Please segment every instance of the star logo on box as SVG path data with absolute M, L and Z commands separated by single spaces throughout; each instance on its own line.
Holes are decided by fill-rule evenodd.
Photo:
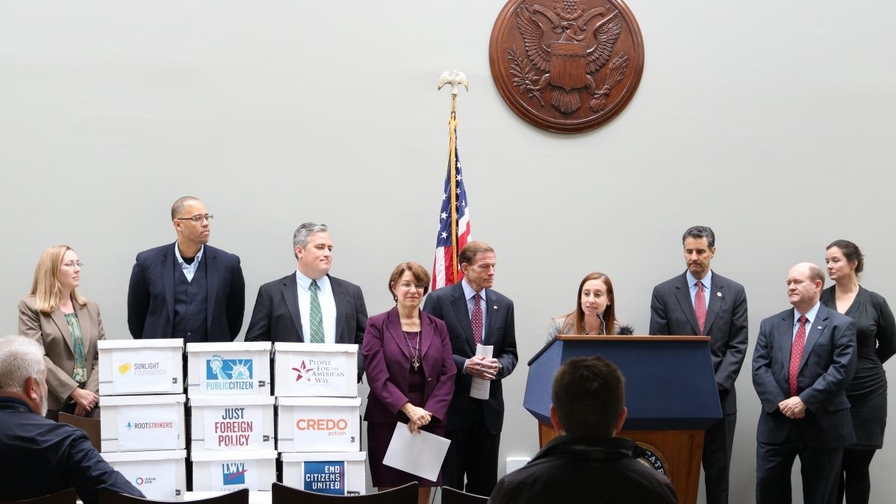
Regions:
M 310 375 L 314 370 L 314 368 L 307 366 L 304 360 L 302 360 L 299 368 L 295 367 L 291 369 L 297 373 L 295 381 L 297 382 L 304 378 L 308 381 L 310 381 Z
M 124 363 L 120 365 L 119 364 L 118 370 L 121 375 L 125 375 L 130 371 L 132 367 L 131 363 Z
M 234 485 L 246 485 L 245 476 L 248 471 L 244 462 L 235 462 L 233 463 L 226 463 L 222 464 L 222 471 L 223 485 L 227 486 Z

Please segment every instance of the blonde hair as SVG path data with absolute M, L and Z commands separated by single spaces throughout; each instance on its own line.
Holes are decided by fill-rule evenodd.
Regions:
M 58 272 L 67 251 L 74 249 L 66 245 L 55 245 L 49 247 L 42 253 L 35 269 L 32 287 L 30 294 L 36 297 L 36 309 L 45 314 L 50 314 L 58 307 L 61 301 L 62 288 L 58 280 Z M 83 306 L 87 303 L 86 298 L 73 289 L 71 296 L 73 301 Z

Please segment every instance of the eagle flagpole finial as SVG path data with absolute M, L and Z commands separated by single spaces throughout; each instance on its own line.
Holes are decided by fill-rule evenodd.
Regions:
M 456 102 L 459 86 L 463 85 L 469 93 L 469 82 L 464 74 L 455 69 L 451 71 L 446 71 L 441 74 L 438 84 L 438 89 L 440 90 L 447 84 L 451 84 L 451 92 L 452 100 L 451 111 L 453 115 L 456 110 Z

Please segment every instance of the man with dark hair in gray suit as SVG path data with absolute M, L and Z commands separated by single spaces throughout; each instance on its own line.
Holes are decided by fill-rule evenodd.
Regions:
M 333 244 L 326 225 L 307 222 L 299 226 L 294 233 L 294 254 L 297 260 L 297 271 L 282 278 L 260 286 L 245 339 L 247 341 L 295 342 L 318 343 L 362 344 L 368 316 L 361 288 L 356 285 L 329 275 L 333 254 Z M 359 347 L 358 358 L 359 379 L 364 368 Z
M 824 282 L 824 273 L 816 264 L 802 263 L 791 268 L 787 278 L 787 292 L 792 307 L 761 322 L 753 357 L 753 383 L 761 403 L 757 432 L 756 503 L 761 504 L 788 503 L 792 501 L 791 478 L 792 465 L 796 456 L 800 457 L 804 504 L 835 504 L 838 499 L 838 484 L 844 447 L 855 442 L 850 406 L 845 393 L 856 367 L 856 325 L 853 320 L 821 304 L 820 297 Z
M 712 271 L 709 266 L 716 251 L 714 230 L 705 226 L 694 226 L 685 231 L 682 241 L 687 268 L 685 272 L 656 286 L 652 293 L 649 333 L 653 335 L 704 335 L 710 337 L 710 349 L 723 417 L 706 430 L 704 439 L 703 458 L 707 504 L 728 504 L 729 472 L 737 413 L 737 404 L 735 384 L 743 363 L 748 343 L 748 323 L 747 300 L 743 286 Z

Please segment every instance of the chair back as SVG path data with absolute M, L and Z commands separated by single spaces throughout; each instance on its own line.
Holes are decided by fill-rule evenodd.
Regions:
M 490 498 L 484 496 L 468 493 L 449 487 L 441 487 L 441 504 L 486 504 Z
M 146 504 L 166 502 L 168 501 L 158 501 L 122 494 L 102 487 L 99 491 L 99 504 Z M 190 504 L 249 504 L 249 489 L 241 489 L 235 491 L 204 499 L 190 500 Z
M 272 504 L 333 504 L 337 503 L 350 504 L 416 504 L 418 495 L 418 483 L 414 482 L 395 488 L 374 493 L 362 495 L 338 496 L 317 493 L 294 488 L 275 482 L 272 487 Z
M 78 498 L 76 492 L 73 488 L 69 488 L 56 493 L 34 498 L 23 500 L 6 502 L 3 504 L 76 504 Z
M 58 419 L 58 423 L 65 423 L 81 429 L 86 433 L 91 443 L 98 451 L 101 450 L 101 429 L 100 420 L 95 418 L 82 417 L 63 412 L 59 412 Z

